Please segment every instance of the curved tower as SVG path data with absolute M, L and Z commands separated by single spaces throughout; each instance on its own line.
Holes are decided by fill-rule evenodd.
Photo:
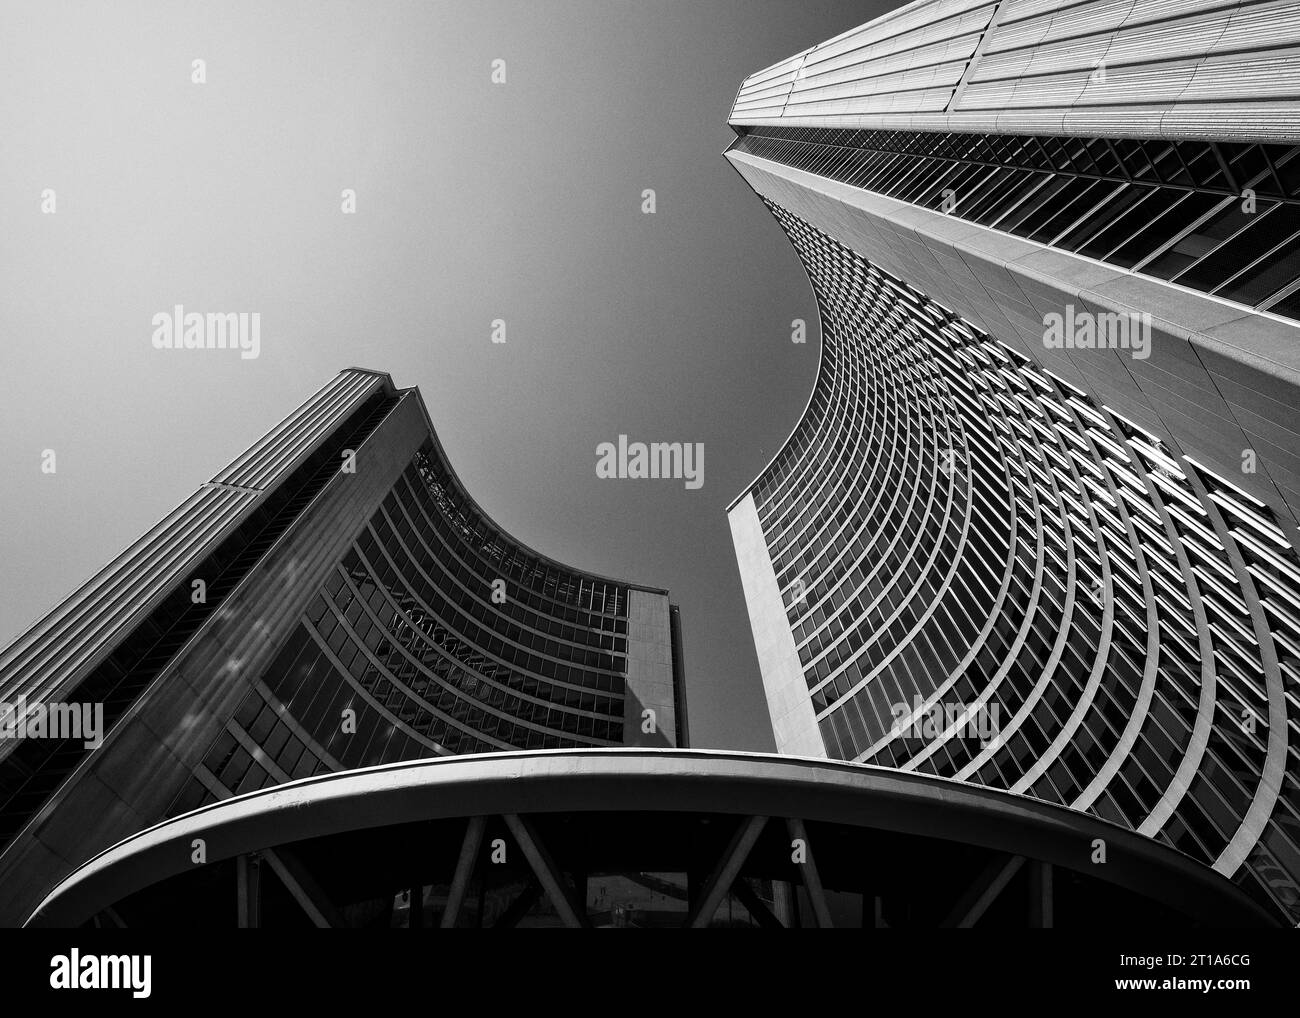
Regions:
M 677 612 L 665 591 L 594 575 L 543 557 L 502 531 L 475 504 L 451 470 L 417 389 L 396 389 L 387 374 L 349 368 L 0 654 L 0 714 L 11 736 L 0 741 L 0 923 L 20 923 L 56 882 L 90 856 L 155 823 L 207 803 L 302 777 L 424 757 L 530 749 L 686 745 Z M 96 726 L 100 743 L 45 725 L 58 711 Z
M 1294 320 L 1300 276 L 1300 139 L 1280 100 L 1300 85 L 1300 51 L 1271 4 L 990 3 L 920 1 L 745 79 L 729 121 L 740 137 L 725 153 L 793 243 L 816 295 L 822 325 L 821 365 L 808 407 L 786 444 L 728 511 L 779 750 L 881 765 L 1005 789 L 1093 814 L 1160 841 L 1230 878 L 1280 917 L 1300 922 L 1300 559 L 1297 548 L 1300 328 Z M 1271 77 L 1249 101 L 1225 102 L 1220 85 L 1268 65 Z

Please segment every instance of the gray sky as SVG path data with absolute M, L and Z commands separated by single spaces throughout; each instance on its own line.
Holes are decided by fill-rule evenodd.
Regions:
M 744 75 L 885 12 L 893 3 L 770 0 L 277 3 L 0 2 L 0 477 L 0 646 L 27 627 L 344 366 L 386 369 L 399 386 L 419 385 L 454 467 L 479 504 L 510 533 L 549 556 L 604 574 L 670 588 L 682 611 L 693 741 L 700 746 L 771 749 L 770 730 L 724 509 L 774 453 L 807 401 L 818 357 L 815 303 L 796 258 L 767 212 L 719 154 L 731 138 L 725 115 Z M 190 310 L 261 312 L 261 355 L 153 349 L 151 316 L 180 303 Z M 597 479 L 595 447 L 622 434 L 634 441 L 704 442 L 705 486 L 689 492 L 680 481 Z M 809 321 L 809 343 L 790 343 L 790 321 Z M 357 214 L 341 214 L 342 189 L 356 189 Z M 507 343 L 490 343 L 490 323 L 507 321 Z M 656 190 L 657 214 L 641 214 L 644 188 Z M 506 85 L 489 80 L 494 59 L 506 60 Z M 56 451 L 57 473 L 40 472 L 43 449 Z M 194 59 L 206 61 L 206 84 L 190 81 Z M 55 190 L 56 213 L 41 213 L 43 190 Z

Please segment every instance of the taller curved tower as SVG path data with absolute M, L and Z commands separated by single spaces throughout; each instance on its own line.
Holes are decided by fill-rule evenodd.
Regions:
M 1093 814 L 1165 843 L 1232 879 L 1277 915 L 1300 920 L 1300 444 L 1300 130 L 1285 100 L 1300 92 L 1300 24 L 1277 3 L 921 0 L 746 78 L 729 119 L 739 137 L 725 153 L 793 243 L 815 292 L 821 319 L 821 365 L 807 409 L 784 446 L 728 511 L 778 748 L 784 752 L 876 764 L 1010 790 Z
M 20 924 L 55 883 L 87 858 L 159 821 L 214 801 L 299 778 L 424 757 L 519 750 L 687 744 L 678 616 L 665 591 L 592 574 L 541 556 L 502 531 L 481 511 L 452 472 L 417 389 L 397 389 L 384 373 L 348 368 L 0 654 L 0 720 L 9 736 L 0 740 L 0 924 Z M 102 711 L 98 746 L 36 721 L 84 716 Z

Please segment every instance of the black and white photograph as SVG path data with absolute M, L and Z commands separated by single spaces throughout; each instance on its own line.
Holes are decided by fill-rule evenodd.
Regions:
M 1252 1007 L 1295 996 L 1293 962 L 1273 931 L 1300 927 L 1300 0 L 0 0 L 0 926 L 10 931 L 6 988 L 54 1006 L 235 1004 L 250 993 L 238 974 L 369 962 L 397 973 L 484 953 L 457 930 L 492 928 L 854 930 L 865 978 L 948 983 L 936 970 L 1018 971 L 999 999 Z M 758 987 L 765 967 L 821 957 L 754 937 L 724 968 Z M 667 972 L 701 951 L 668 944 L 604 957 Z M 529 946 L 566 967 L 590 948 Z M 365 929 L 346 945 L 315 929 Z

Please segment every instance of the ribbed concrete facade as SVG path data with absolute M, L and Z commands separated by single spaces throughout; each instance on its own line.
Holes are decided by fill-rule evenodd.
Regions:
M 1293 104 L 1300 93 L 1300 33 L 1292 0 L 1229 0 L 920 0 L 748 76 L 740 88 L 730 120 L 733 125 L 776 125 L 838 128 L 1187 138 L 1300 140 Z
M 5 651 L 0 661 L 0 702 L 30 710 L 52 702 L 103 703 L 107 737 L 97 749 L 67 738 L 0 739 L 0 923 L 19 924 L 53 883 L 91 855 L 160 820 L 208 802 L 309 775 L 420 757 L 519 749 L 679 744 L 673 638 L 667 592 L 583 573 L 537 555 L 492 524 L 460 485 L 437 440 L 417 389 L 397 390 L 382 373 L 349 368 Z M 632 701 L 658 713 L 652 726 L 625 705 Z
M 1282 919 L 1300 921 L 1300 559 L 1297 555 L 1300 328 L 1291 320 L 1299 243 L 1290 181 L 1295 105 L 1274 98 L 1297 95 L 1296 8 L 1277 4 L 916 3 L 746 80 L 730 120 L 741 136 L 726 156 L 762 198 L 797 250 L 819 301 L 823 357 L 813 397 L 788 442 L 729 511 L 779 748 L 896 767 L 1007 789 L 1092 813 L 1166 843 L 1230 878 Z M 1140 322 L 1143 341 L 1057 343 L 1062 326 Z M 1246 68 L 1273 67 L 1270 86 L 1254 89 Z

